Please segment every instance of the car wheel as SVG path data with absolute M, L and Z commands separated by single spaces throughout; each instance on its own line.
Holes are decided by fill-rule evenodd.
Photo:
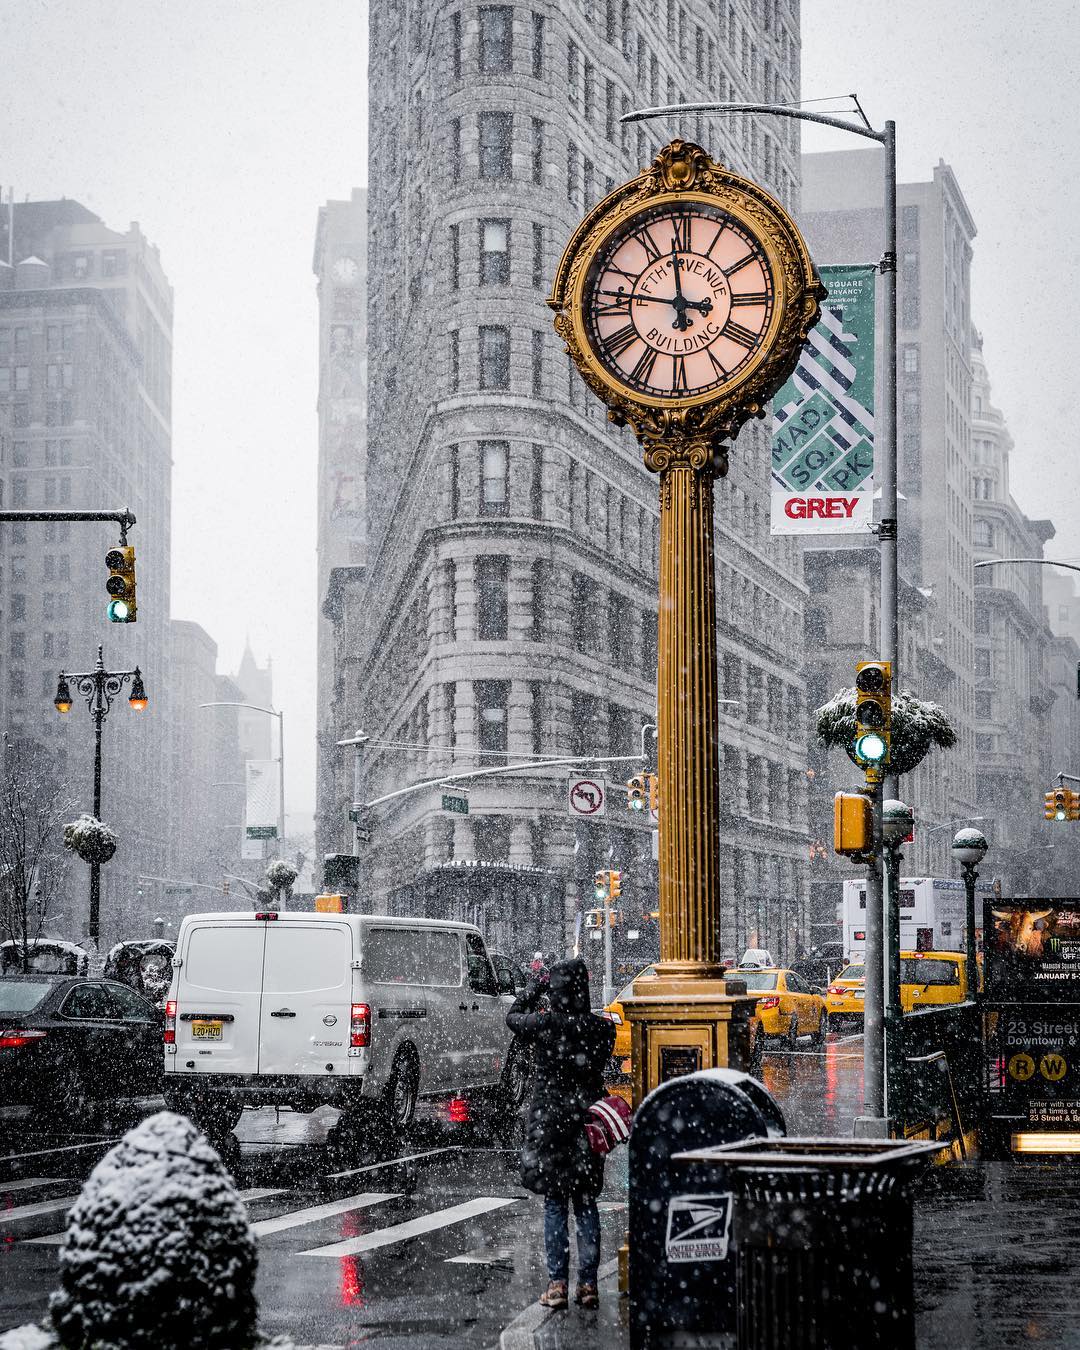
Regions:
M 412 1124 L 416 1108 L 418 1085 L 418 1073 L 414 1059 L 408 1051 L 399 1050 L 394 1058 L 384 1097 L 384 1103 L 388 1124 L 392 1132 L 406 1131 Z
M 823 1010 L 820 1015 L 818 1027 L 813 1039 L 814 1048 L 824 1048 L 829 1028 L 829 1016 L 827 1012 Z
M 500 1081 L 499 1090 L 502 1103 L 513 1111 L 519 1110 L 524 1101 L 528 1085 L 529 1065 L 527 1052 L 519 1047 L 512 1047 L 508 1055 Z

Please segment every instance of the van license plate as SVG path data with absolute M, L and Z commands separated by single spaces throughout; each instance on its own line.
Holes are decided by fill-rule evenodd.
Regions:
M 191 1024 L 192 1039 L 213 1040 L 222 1040 L 223 1022 L 219 1020 L 195 1020 Z

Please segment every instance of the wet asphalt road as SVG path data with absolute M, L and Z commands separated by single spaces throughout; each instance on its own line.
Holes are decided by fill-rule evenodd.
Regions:
M 518 1187 L 513 1145 L 484 1133 L 419 1126 L 399 1145 L 394 1160 L 342 1155 L 327 1140 L 336 1113 L 326 1110 L 307 1116 L 247 1111 L 237 1133 L 220 1146 L 259 1234 L 258 1289 L 264 1331 L 292 1335 L 298 1346 L 492 1350 L 506 1327 L 511 1350 L 618 1350 L 627 1345 L 624 1302 L 616 1298 L 613 1271 L 602 1282 L 602 1310 L 540 1316 L 532 1305 L 544 1285 L 541 1202 Z M 938 1170 L 917 1201 L 915 1259 L 919 1350 L 1014 1350 L 1036 1344 L 1044 1350 L 1080 1350 L 1071 1265 L 1080 1237 L 1080 1170 L 1065 1163 L 1010 1163 Z M 58 1241 L 67 1209 L 94 1163 L 136 1114 L 106 1133 L 35 1138 L 0 1125 L 0 1330 L 42 1317 L 54 1282 Z M 847 1136 L 861 1107 L 861 1036 L 832 1033 L 823 1053 L 802 1042 L 798 1051 L 766 1055 L 762 1077 L 784 1108 L 790 1133 Z M 625 1148 L 609 1161 L 602 1205 L 602 1261 L 610 1263 L 625 1232 Z M 148 1100 L 143 1114 L 161 1106 Z

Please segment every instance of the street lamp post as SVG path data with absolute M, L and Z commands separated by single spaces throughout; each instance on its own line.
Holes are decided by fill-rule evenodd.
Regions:
M 278 750 L 279 786 L 278 839 L 279 849 L 284 849 L 285 827 L 283 725 L 283 712 L 244 702 L 230 701 L 216 701 L 199 704 L 200 708 L 224 707 L 243 708 L 261 712 L 278 719 L 279 724 Z
M 966 925 L 965 942 L 966 962 L 969 994 L 973 1001 L 978 1002 L 978 982 L 976 943 L 976 884 L 978 877 L 978 867 L 989 848 L 988 840 L 978 829 L 966 828 L 957 831 L 952 844 L 952 855 L 960 862 L 966 891 Z
M 59 713 L 67 715 L 73 704 L 71 685 L 86 699 L 88 708 L 94 720 L 95 745 L 94 758 L 93 814 L 96 820 L 101 817 L 101 746 L 102 728 L 116 696 L 130 680 L 129 706 L 135 711 L 144 711 L 148 700 L 139 666 L 130 671 L 111 672 L 104 669 L 103 648 L 99 645 L 96 665 L 92 671 L 83 673 L 60 672 L 54 704 Z M 99 939 L 100 919 L 100 862 L 90 862 L 90 881 L 88 938 L 96 947 Z

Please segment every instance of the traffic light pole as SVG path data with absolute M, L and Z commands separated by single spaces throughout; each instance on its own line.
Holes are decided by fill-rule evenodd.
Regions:
M 883 874 L 882 783 L 873 784 L 871 799 L 872 807 L 873 851 L 867 870 L 866 903 L 864 1017 L 864 1063 L 863 1116 L 855 1120 L 855 1134 L 863 1136 L 875 1136 L 884 1133 L 885 1105 L 884 1038 L 884 964 L 882 960 L 884 911 L 883 900 Z
M 121 546 L 127 545 L 127 530 L 136 524 L 136 517 L 127 509 L 117 512 L 100 512 L 84 510 L 55 510 L 51 511 L 5 510 L 0 511 L 0 523 L 41 522 L 103 522 L 114 521 L 119 524 L 121 533 Z

